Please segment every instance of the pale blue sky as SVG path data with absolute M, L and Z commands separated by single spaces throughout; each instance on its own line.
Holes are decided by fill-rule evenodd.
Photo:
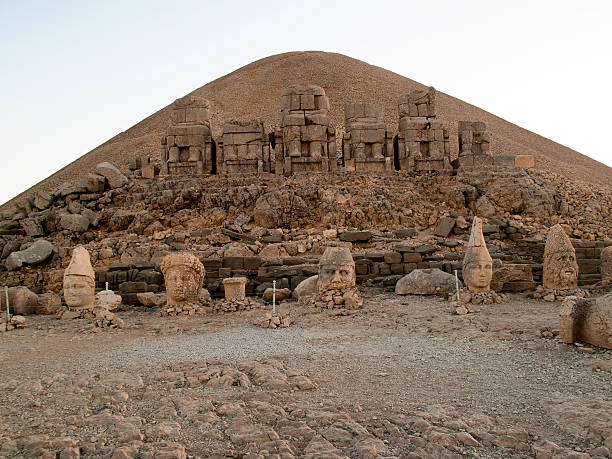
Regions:
M 612 166 L 612 149 L 607 137 L 612 99 L 610 60 L 612 1 L 512 1 L 442 0 L 384 2 L 362 1 L 257 2 L 236 0 L 231 2 L 179 1 L 54 1 L 0 0 L 0 130 L 3 158 L 0 177 L 0 204 L 181 96 L 252 61 L 277 53 L 299 50 L 321 50 L 341 53 L 388 69 L 459 98 Z

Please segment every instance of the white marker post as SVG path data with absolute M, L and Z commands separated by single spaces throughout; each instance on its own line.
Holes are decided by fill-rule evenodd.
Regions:
M 108 296 L 107 292 L 105 294 L 106 302 L 106 312 L 110 311 L 109 310 L 108 300 Z M 108 282 L 106 282 L 105 284 L 105 288 L 108 292 Z
M 276 314 L 276 306 L 275 302 L 276 292 L 276 282 L 277 281 L 273 280 L 273 316 L 277 315 Z
M 456 301 L 459 302 L 459 286 L 457 270 L 454 270 L 456 285 Z

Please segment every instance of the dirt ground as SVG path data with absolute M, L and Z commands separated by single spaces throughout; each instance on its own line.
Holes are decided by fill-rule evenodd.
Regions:
M 160 317 L 158 311 L 133 310 L 118 312 L 128 325 L 127 329 L 98 329 L 87 320 L 59 320 L 46 316 L 27 316 L 28 328 L 0 334 L 0 457 L 93 457 L 126 458 L 235 457 L 247 458 L 288 457 L 322 458 L 347 457 L 516 457 L 561 458 L 612 457 L 612 352 L 585 345 L 563 345 L 558 336 L 558 303 L 547 303 L 512 294 L 508 304 L 480 306 L 477 312 L 463 316 L 444 312 L 449 302 L 437 297 L 397 296 L 384 290 L 366 289 L 363 309 L 354 313 L 341 310 L 318 311 L 290 302 L 280 307 L 296 321 L 290 328 L 271 330 L 254 325 L 265 314 L 263 310 L 182 317 Z

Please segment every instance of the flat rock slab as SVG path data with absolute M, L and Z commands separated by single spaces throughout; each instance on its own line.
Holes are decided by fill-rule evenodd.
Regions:
M 455 219 L 448 217 L 441 218 L 436 227 L 433 234 L 436 236 L 444 237 L 445 238 L 449 236 L 453 230 L 455 226 Z
M 351 242 L 367 242 L 371 240 L 373 236 L 371 232 L 365 231 L 346 231 L 348 232 L 341 233 L 339 237 L 340 241 Z

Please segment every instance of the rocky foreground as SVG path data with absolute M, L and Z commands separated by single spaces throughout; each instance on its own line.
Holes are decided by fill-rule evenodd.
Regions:
M 395 296 L 378 289 L 363 291 L 364 309 L 357 311 L 333 310 L 319 312 L 292 302 L 281 305 L 280 312 L 294 320 L 292 327 L 274 330 L 259 327 L 266 310 L 167 318 L 154 311 L 136 308 L 116 313 L 127 323 L 125 329 L 100 329 L 88 320 L 59 321 L 47 316 L 28 316 L 28 328 L 0 334 L 2 352 L 0 359 L 0 457 L 74 457 L 153 458 L 210 457 L 542 457 L 612 457 L 612 352 L 584 345 L 566 346 L 558 338 L 558 304 L 531 300 L 522 295 L 510 295 L 509 304 L 478 305 L 473 313 L 463 316 L 446 313 L 449 302 L 437 297 Z

